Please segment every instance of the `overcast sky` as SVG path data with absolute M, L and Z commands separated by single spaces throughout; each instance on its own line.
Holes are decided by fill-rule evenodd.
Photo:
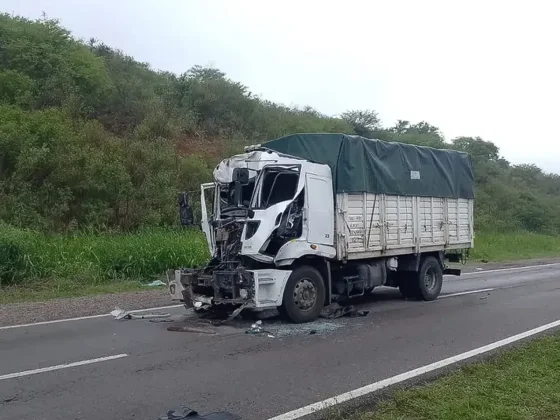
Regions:
M 547 170 L 560 173 L 560 135 L 554 124 L 560 113 L 559 5 L 554 1 L 433 1 L 427 0 L 343 1 L 285 0 L 276 2 L 261 0 L 0 0 L 0 10 L 35 18 L 44 11 L 49 17 L 56 18 L 76 36 L 85 39 L 94 37 L 160 69 L 181 73 L 196 64 L 214 65 L 264 98 L 292 105 L 310 105 L 324 113 L 334 115 L 349 109 L 375 109 L 385 125 L 391 125 L 398 119 L 416 121 L 425 120 L 441 129 L 448 140 L 460 135 L 479 136 L 496 143 L 505 157 L 514 163 L 535 163 Z

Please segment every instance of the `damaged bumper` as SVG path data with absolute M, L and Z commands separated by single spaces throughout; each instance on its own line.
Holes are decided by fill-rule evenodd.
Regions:
M 224 304 L 243 305 L 248 308 L 273 308 L 281 305 L 284 289 L 291 270 L 264 269 L 258 270 L 248 270 L 242 268 L 230 271 L 215 271 L 210 274 L 199 270 L 169 270 L 167 274 L 168 280 L 168 289 L 172 299 L 184 302 L 187 307 L 197 307 L 201 305 L 211 305 Z
M 197 303 L 206 305 L 223 304 L 245 305 L 250 308 L 254 302 L 254 284 L 253 273 L 247 270 L 240 269 L 232 271 L 215 271 L 211 274 L 207 274 L 200 270 L 171 270 L 167 272 L 168 280 L 168 286 L 169 292 L 173 300 L 178 300 L 184 302 L 187 307 L 198 306 Z

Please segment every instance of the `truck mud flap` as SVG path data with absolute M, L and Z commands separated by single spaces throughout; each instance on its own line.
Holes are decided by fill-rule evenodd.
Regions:
M 461 274 L 461 269 L 447 268 L 446 267 L 443 271 L 444 276 L 445 275 L 449 275 L 460 276 Z

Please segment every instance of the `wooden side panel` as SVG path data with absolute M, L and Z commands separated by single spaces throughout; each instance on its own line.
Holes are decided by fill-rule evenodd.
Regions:
M 455 244 L 470 244 L 473 239 L 473 200 L 463 199 L 452 199 L 433 197 L 413 197 L 363 193 L 355 194 L 338 194 L 336 207 L 337 247 L 339 255 L 343 259 L 352 254 L 372 252 L 378 254 L 402 249 L 403 254 L 418 251 L 422 252 L 422 247 L 451 247 Z

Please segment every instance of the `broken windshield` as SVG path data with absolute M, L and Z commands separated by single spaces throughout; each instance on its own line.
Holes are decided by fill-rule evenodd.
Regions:
M 293 199 L 297 191 L 299 176 L 299 165 L 294 165 L 290 166 L 277 166 L 264 168 L 259 176 L 251 204 L 254 209 L 265 209 L 280 202 Z

